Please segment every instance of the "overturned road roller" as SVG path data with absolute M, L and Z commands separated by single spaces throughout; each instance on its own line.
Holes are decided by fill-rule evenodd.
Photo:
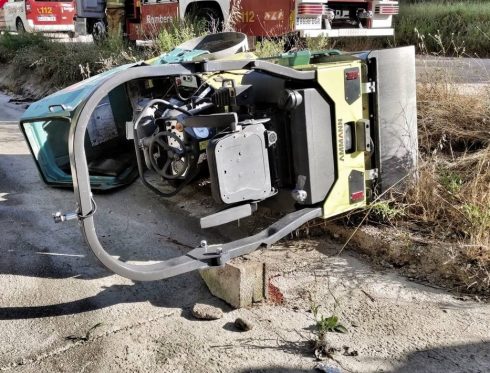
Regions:
M 262 60 L 247 51 L 244 35 L 229 33 L 212 35 L 192 41 L 185 46 L 152 61 L 122 66 L 69 87 L 31 105 L 19 122 L 43 180 L 50 185 L 58 187 L 73 187 L 76 203 L 75 212 L 55 214 L 55 221 L 77 220 L 91 250 L 108 269 L 122 276 L 139 281 L 163 279 L 197 269 L 223 265 L 231 259 L 271 245 L 312 219 L 332 217 L 368 205 L 392 188 L 400 186 L 416 173 L 417 139 L 414 47 L 407 47 L 347 54 L 336 51 L 300 51 Z M 169 199 L 199 180 L 206 179 L 219 211 L 200 218 L 202 239 L 195 248 L 182 256 L 157 263 L 139 265 L 121 261 L 105 251 L 98 238 L 94 220 L 96 202 L 92 190 L 116 189 L 139 178 L 150 192 Z M 251 216 L 266 199 L 280 207 L 283 217 L 261 232 L 232 242 L 208 245 L 205 228 L 215 227 Z

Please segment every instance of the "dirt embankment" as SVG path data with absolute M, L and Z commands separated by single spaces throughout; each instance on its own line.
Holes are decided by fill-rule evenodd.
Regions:
M 488 254 L 484 247 L 475 245 L 467 245 L 431 239 L 405 229 L 400 229 L 392 227 L 378 227 L 370 225 L 362 226 L 357 230 L 336 224 L 332 223 L 326 225 L 326 231 L 336 238 L 338 242 L 344 243 L 349 240 L 348 247 L 366 256 L 371 262 L 385 268 L 393 268 L 398 270 L 404 275 L 414 281 L 430 284 L 459 293 L 481 295 L 486 297 L 490 296 L 490 277 L 488 273 L 488 258 L 483 257 Z
M 122 40 L 115 40 L 109 39 L 105 42 L 99 44 L 67 42 L 56 41 L 39 34 L 27 33 L 20 35 L 5 34 L 0 35 L 0 88 L 5 88 L 14 93 L 26 95 L 36 99 L 119 65 L 148 59 L 151 51 L 134 49 L 125 44 Z
M 12 65 L 0 64 L 0 90 L 5 91 L 15 96 L 20 96 L 24 99 L 34 101 L 39 99 L 56 91 L 57 87 L 55 87 L 51 81 L 42 78 L 32 73 L 19 74 L 15 72 L 15 66 Z

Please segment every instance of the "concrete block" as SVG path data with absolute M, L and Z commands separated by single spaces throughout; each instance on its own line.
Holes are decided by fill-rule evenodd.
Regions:
M 264 263 L 251 261 L 249 262 L 234 262 L 228 263 L 222 268 L 213 268 L 200 271 L 201 276 L 212 294 L 236 308 L 240 308 L 250 306 L 253 302 L 257 302 L 264 299 Z

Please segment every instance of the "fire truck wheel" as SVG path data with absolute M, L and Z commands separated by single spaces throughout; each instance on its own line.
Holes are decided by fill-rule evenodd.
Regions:
M 223 18 L 220 11 L 218 9 L 210 7 L 204 7 L 202 8 L 196 9 L 196 12 L 194 16 L 194 20 L 203 25 L 204 29 L 207 31 L 216 32 L 221 30 L 223 21 Z
M 17 33 L 25 33 L 25 28 L 23 23 L 21 19 L 17 19 L 16 22 L 16 29 Z
M 100 19 L 97 19 L 92 26 L 92 34 L 94 42 L 98 42 L 103 40 L 106 38 L 107 34 L 107 29 L 104 20 Z

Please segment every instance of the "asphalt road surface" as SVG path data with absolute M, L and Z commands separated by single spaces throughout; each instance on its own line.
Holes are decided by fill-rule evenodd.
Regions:
M 416 61 L 417 81 L 446 81 L 450 83 L 469 85 L 469 84 L 486 85 L 490 84 L 490 59 L 470 58 L 456 58 L 429 56 L 417 56 Z

